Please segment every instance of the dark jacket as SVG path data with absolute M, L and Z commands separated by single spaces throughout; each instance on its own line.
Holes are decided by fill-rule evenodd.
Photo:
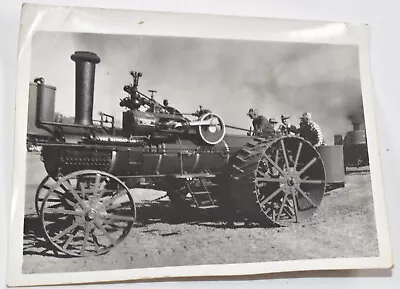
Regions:
M 296 126 L 292 125 L 287 126 L 282 124 L 279 128 L 279 130 L 282 134 L 286 135 L 291 133 L 296 134 L 297 134 L 298 130 L 297 130 Z
M 319 125 L 312 121 L 309 122 L 304 124 L 300 126 L 299 131 L 299 136 L 303 138 L 310 142 L 313 145 L 317 147 L 322 145 L 324 141 L 323 138 L 322 132 L 319 126 Z
M 263 117 L 265 116 L 259 115 L 261 116 L 257 116 L 253 121 L 254 134 L 257 135 L 264 136 L 268 136 L 274 134 L 275 132 L 274 128 L 267 118 Z

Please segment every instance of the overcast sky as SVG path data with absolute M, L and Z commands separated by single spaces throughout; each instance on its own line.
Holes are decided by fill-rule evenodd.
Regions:
M 321 125 L 327 143 L 333 144 L 333 134 L 344 133 L 351 128 L 348 116 L 355 113 L 362 113 L 362 103 L 357 48 L 353 46 L 260 42 L 166 37 L 37 32 L 33 38 L 32 49 L 31 81 L 38 76 L 44 77 L 46 83 L 56 87 L 56 110 L 68 116 L 74 116 L 74 88 L 75 66 L 70 57 L 75 51 L 82 50 L 94 52 L 102 59 L 96 69 L 94 116 L 100 111 L 115 115 L 120 123 L 123 109 L 119 105 L 119 99 L 128 95 L 121 88 L 132 81 L 129 71 L 134 70 L 144 73 L 139 83 L 139 91 L 146 92 L 150 89 L 158 90 L 156 97 L 161 103 L 164 98 L 169 99 L 170 104 L 183 112 L 193 112 L 201 105 L 217 113 L 224 119 L 225 123 L 246 128 L 251 127 L 251 121 L 246 115 L 249 108 L 257 108 L 263 116 L 279 118 L 282 113 L 292 115 L 292 122 L 297 125 L 301 114 L 306 111 L 311 112 L 315 121 Z

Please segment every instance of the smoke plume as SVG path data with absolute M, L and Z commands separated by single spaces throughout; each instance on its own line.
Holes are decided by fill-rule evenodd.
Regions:
M 73 102 L 73 89 L 74 65 L 69 57 L 77 50 L 85 50 L 97 53 L 102 60 L 96 70 L 95 99 L 95 110 L 114 114 L 120 123 L 122 109 L 118 105 L 119 99 L 126 96 L 122 89 L 123 85 L 132 81 L 128 71 L 135 70 L 144 73 L 139 83 L 139 90 L 146 93 L 150 89 L 158 90 L 155 96 L 161 103 L 166 97 L 170 104 L 183 112 L 193 112 L 200 105 L 213 111 L 221 116 L 227 124 L 247 128 L 252 124 L 246 114 L 249 108 L 257 108 L 262 115 L 279 119 L 281 114 L 289 114 L 293 124 L 297 125 L 300 115 L 304 112 L 311 112 L 315 121 L 321 125 L 327 143 L 333 143 L 333 135 L 338 133 L 342 134 L 351 129 L 351 123 L 355 120 L 363 122 L 363 114 L 357 48 L 353 46 L 318 44 L 281 43 L 250 41 L 142 36 L 78 34 L 59 34 L 45 32 L 39 34 L 37 42 L 55 43 L 51 47 L 43 45 L 35 50 L 37 62 L 33 63 L 32 75 L 36 76 L 48 73 L 50 77 L 48 83 L 57 86 L 57 98 L 62 97 L 56 104 L 73 112 L 69 103 Z M 55 69 L 42 64 L 50 63 L 60 74 L 58 79 L 50 75 Z M 46 61 L 40 63 L 44 56 Z

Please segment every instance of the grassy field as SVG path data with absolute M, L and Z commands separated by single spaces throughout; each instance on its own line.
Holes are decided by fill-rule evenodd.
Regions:
M 194 212 L 185 215 L 171 207 L 167 200 L 150 206 L 141 205 L 141 200 L 156 198 L 165 193 L 149 190 L 134 190 L 132 194 L 140 207 L 138 211 L 138 222 L 124 241 L 106 255 L 94 257 L 76 258 L 56 257 L 43 235 L 40 223 L 34 208 L 34 197 L 37 186 L 46 174 L 38 155 L 28 153 L 27 164 L 24 239 L 24 258 L 23 273 L 76 272 L 98 270 L 108 270 L 168 266 L 257 262 L 308 259 L 351 257 L 365 257 L 378 256 L 378 246 L 374 215 L 370 176 L 368 172 L 351 173 L 346 176 L 346 187 L 334 190 L 326 194 L 321 205 L 314 216 L 307 221 L 282 228 L 264 228 L 247 226 L 236 222 L 234 227 L 227 227 L 223 221 Z

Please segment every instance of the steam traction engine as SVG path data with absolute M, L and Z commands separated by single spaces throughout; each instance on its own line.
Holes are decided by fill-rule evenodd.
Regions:
M 364 167 L 369 165 L 369 159 L 367 141 L 366 131 L 364 126 L 364 122 L 360 121 L 355 117 L 352 120 L 353 130 L 347 132 L 344 138 L 340 135 L 335 135 L 335 145 L 343 145 L 343 149 L 344 163 L 345 171 L 347 171 L 347 167 L 358 167 L 356 168 Z
M 139 91 L 138 84 L 141 73 L 132 72 L 133 84 L 123 87 L 128 96 L 119 103 L 124 108 L 122 128 L 115 128 L 112 117 L 109 123 L 103 119 L 97 124 L 92 119 L 94 93 L 95 65 L 101 61 L 96 54 L 88 52 L 77 52 L 70 57 L 76 64 L 75 122 L 71 124 L 54 122 L 54 95 L 49 94 L 43 80 L 37 81 L 37 104 L 35 127 L 52 136 L 42 143 L 42 159 L 48 175 L 38 187 L 36 195 L 36 207 L 48 240 L 59 250 L 69 255 L 80 256 L 95 255 L 105 253 L 124 239 L 130 231 L 136 217 L 136 209 L 130 190 L 143 184 L 143 180 L 153 188 L 165 191 L 178 210 L 187 205 L 185 196 L 189 196 L 199 210 L 209 210 L 219 208 L 248 220 L 282 226 L 299 221 L 311 215 L 320 204 L 323 197 L 329 174 L 319 153 L 310 143 L 299 137 L 274 134 L 262 137 L 242 135 L 226 134 L 226 125 L 219 115 L 203 109 L 187 116 L 172 108 L 164 106 Z

